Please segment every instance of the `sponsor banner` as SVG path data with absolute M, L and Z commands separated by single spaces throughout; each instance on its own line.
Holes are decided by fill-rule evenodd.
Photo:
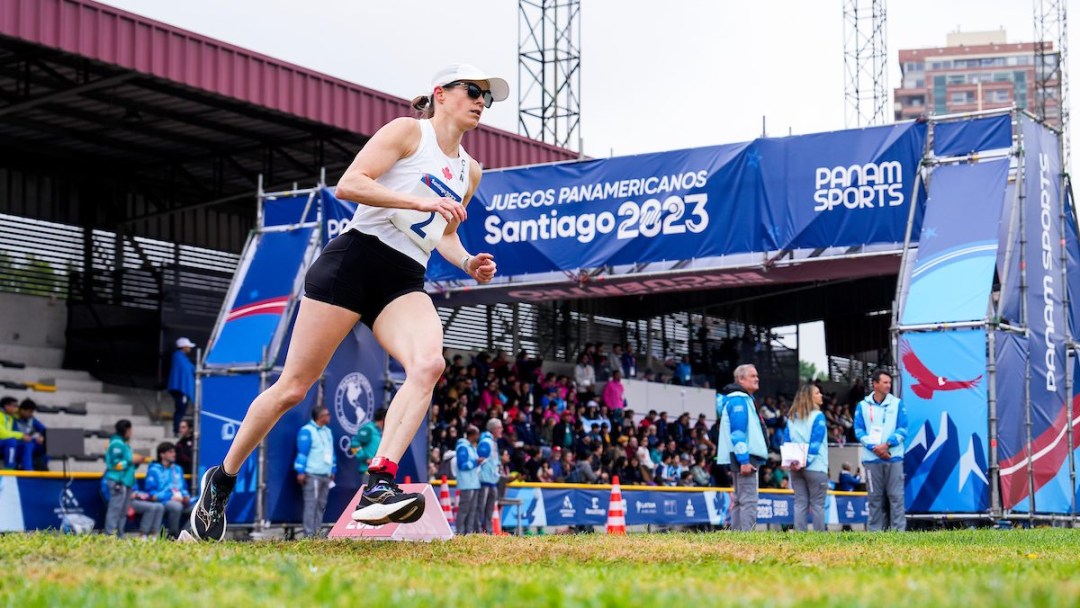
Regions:
M 610 495 L 610 489 L 562 489 L 542 487 L 508 487 L 506 498 L 522 501 L 520 505 L 505 505 L 500 514 L 504 528 L 513 528 L 520 522 L 523 527 L 602 525 L 606 524 Z M 699 492 L 680 492 L 657 490 L 624 490 L 626 525 L 726 525 L 729 521 L 731 494 L 727 491 L 704 490 Z M 825 506 L 829 524 L 865 524 L 867 520 L 866 495 L 830 495 Z M 758 522 L 764 524 L 791 525 L 794 520 L 794 496 L 790 493 L 763 493 L 759 495 Z
M 1021 122 L 1024 152 L 1024 230 L 1026 238 L 1024 265 L 1027 285 L 1026 320 L 1030 335 L 1029 386 L 1031 428 L 1029 449 L 1036 503 L 1032 507 L 1036 512 L 1065 513 L 1071 509 L 1073 491 L 1067 475 L 1059 475 L 1068 462 L 1065 366 L 1065 343 L 1066 337 L 1062 259 L 1063 219 L 1062 175 L 1059 140 L 1056 134 L 1023 115 Z
M 103 527 L 107 501 L 101 494 L 101 477 L 73 479 L 69 483 L 59 478 L 41 478 L 0 475 L 0 532 L 55 529 L 62 528 L 64 514 L 78 514 L 91 518 L 98 529 Z
M 943 166 L 934 170 L 931 179 L 925 215 L 918 241 L 917 255 L 901 317 L 902 325 L 978 320 L 986 318 L 998 249 L 998 234 L 1002 199 L 1009 167 L 1009 159 L 981 163 Z
M 201 380 L 201 405 L 199 409 L 198 478 L 210 467 L 220 464 L 224 459 L 250 404 L 260 392 L 260 378 L 258 373 L 226 376 L 204 376 Z M 238 523 L 254 523 L 257 484 L 257 465 L 261 448 L 257 448 L 245 462 L 238 474 L 237 482 L 227 506 L 227 521 Z
M 988 409 L 986 367 L 986 337 L 984 329 L 901 334 L 898 347 L 902 372 L 901 395 L 908 419 L 908 437 L 905 456 L 906 509 L 914 513 L 981 512 L 989 507 L 987 432 Z
M 468 251 L 494 253 L 502 275 L 511 277 L 609 266 L 620 267 L 675 260 L 688 260 L 789 249 L 809 249 L 903 242 L 916 170 L 926 137 L 926 124 L 904 124 L 785 138 L 761 139 L 752 142 L 590 161 L 487 172 L 469 208 L 469 218 L 458 231 Z M 432 257 L 427 276 L 434 281 L 463 279 L 462 273 L 451 263 Z
M 323 215 L 323 245 L 342 233 L 354 215 L 357 204 L 349 201 L 340 200 L 335 197 L 333 188 L 322 187 L 319 191 Z
M 1027 367 L 1029 339 L 1025 336 L 998 330 L 995 337 L 996 361 L 996 375 L 997 443 L 1002 506 L 1006 509 L 1026 510 L 1030 487 L 1028 474 L 1030 469 L 1027 448 L 1025 393 L 1025 379 Z
M 0 503 L 6 506 L 0 517 L 0 531 L 11 531 L 59 528 L 63 512 L 83 514 L 95 520 L 99 530 L 103 525 L 106 505 L 100 491 L 101 478 L 77 478 L 66 488 L 63 480 L 0 475 Z M 504 528 L 510 529 L 517 526 L 519 516 L 523 527 L 578 525 L 605 525 L 610 490 L 556 489 L 533 487 L 509 487 L 505 498 L 521 500 L 523 504 L 503 506 L 501 516 Z M 623 497 L 627 504 L 627 525 L 723 525 L 729 522 L 730 492 L 709 490 L 699 492 L 641 491 L 624 491 Z M 867 518 L 866 495 L 831 495 L 827 497 L 826 510 L 829 524 L 865 525 Z M 789 525 L 793 523 L 793 494 L 761 493 L 759 500 L 759 523 Z M 345 509 L 327 508 L 328 522 L 335 522 Z M 356 492 L 345 497 L 347 504 Z M 640 511 L 630 504 L 642 504 Z M 552 519 L 552 513 L 563 512 Z

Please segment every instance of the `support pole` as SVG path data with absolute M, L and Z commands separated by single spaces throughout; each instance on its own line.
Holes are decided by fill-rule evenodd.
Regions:
M 990 513 L 995 519 L 1001 516 L 1001 502 L 999 484 L 999 478 L 1000 470 L 997 453 L 997 443 L 998 431 L 997 427 L 996 362 L 997 349 L 996 342 L 996 331 L 992 325 L 988 324 L 986 329 L 987 333 L 987 366 L 988 388 L 988 440 L 989 467 L 988 475 L 990 490 Z
M 1017 182 L 1019 206 L 1019 220 L 1018 227 L 1020 239 L 1020 304 L 1021 316 L 1020 323 L 1025 330 L 1029 328 L 1027 299 L 1027 279 L 1026 248 L 1027 240 L 1025 228 L 1026 218 L 1026 156 L 1024 150 L 1023 129 L 1019 127 L 1017 135 L 1019 151 Z M 1024 406 L 1026 443 L 1025 444 L 1025 459 L 1027 466 L 1027 480 L 1029 488 L 1029 504 L 1028 515 L 1030 523 L 1034 524 L 1035 498 L 1032 453 L 1032 430 L 1030 390 L 1031 382 L 1031 365 L 1030 352 L 1024 370 Z M 1021 124 L 1018 118 L 1017 124 Z

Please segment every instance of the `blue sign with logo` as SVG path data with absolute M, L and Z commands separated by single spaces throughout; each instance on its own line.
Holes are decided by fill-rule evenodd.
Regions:
M 926 124 L 905 123 L 887 126 L 615 158 L 487 172 L 468 209 L 469 218 L 457 231 L 469 252 L 493 252 L 504 276 L 721 256 L 742 253 L 903 242 L 916 172 L 926 138 Z M 463 279 L 460 270 L 434 255 L 427 271 L 429 280 Z

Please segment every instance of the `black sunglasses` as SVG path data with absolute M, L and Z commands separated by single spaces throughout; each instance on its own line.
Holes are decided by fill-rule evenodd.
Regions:
M 486 108 L 490 108 L 494 100 L 491 90 L 482 90 L 479 85 L 471 82 L 464 82 L 456 81 L 442 86 L 444 89 L 462 86 L 466 87 L 466 91 L 469 98 L 474 99 L 478 99 L 483 95 L 484 104 Z

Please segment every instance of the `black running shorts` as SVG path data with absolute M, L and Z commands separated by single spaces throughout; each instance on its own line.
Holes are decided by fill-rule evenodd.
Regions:
M 330 241 L 314 264 L 308 269 L 305 279 L 306 297 L 350 310 L 360 314 L 360 320 L 371 328 L 384 308 L 396 298 L 407 293 L 424 291 L 425 269 L 416 261 L 386 244 L 376 237 L 353 230 L 349 230 Z

